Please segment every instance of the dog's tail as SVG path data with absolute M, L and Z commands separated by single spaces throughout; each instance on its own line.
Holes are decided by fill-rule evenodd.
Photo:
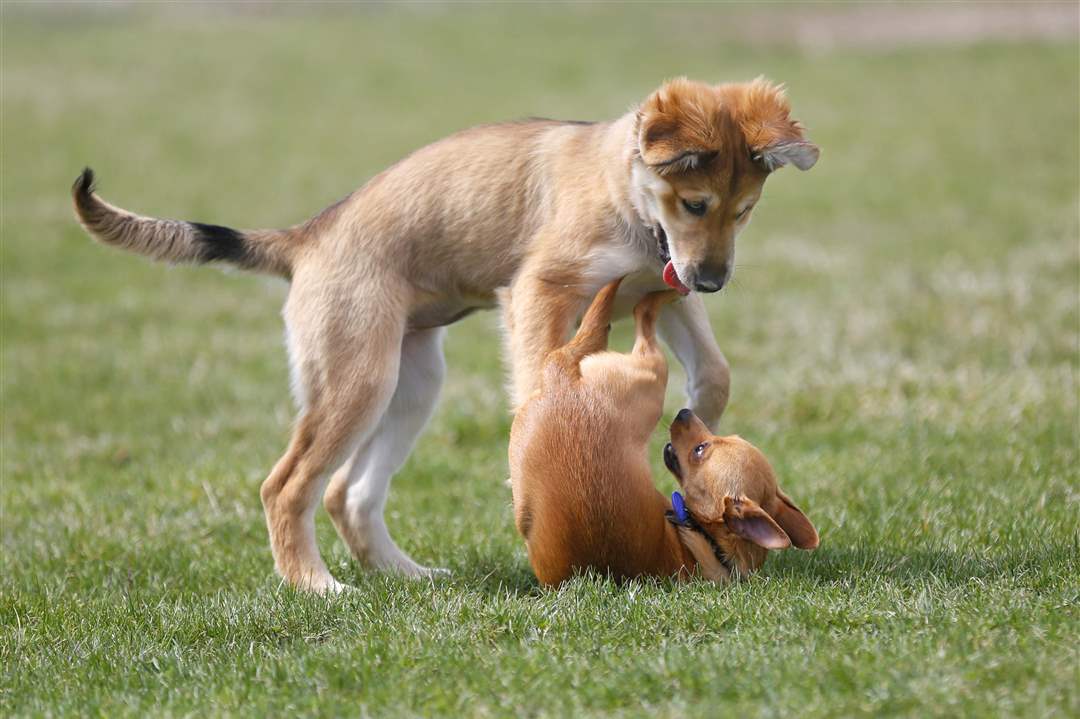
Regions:
M 217 261 L 227 262 L 244 269 L 290 277 L 297 241 L 292 230 L 260 230 L 250 231 L 194 222 L 160 219 L 137 215 L 109 204 L 95 193 L 93 171 L 87 167 L 71 186 L 76 215 L 83 226 L 96 240 L 162 261 L 173 263 L 205 263 Z

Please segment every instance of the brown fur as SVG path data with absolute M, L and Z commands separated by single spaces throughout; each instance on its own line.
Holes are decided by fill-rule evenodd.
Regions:
M 546 358 L 540 387 L 518 411 L 511 430 L 510 469 L 516 524 L 526 543 L 531 564 L 541 583 L 554 586 L 581 570 L 592 569 L 624 579 L 644 575 L 687 577 L 696 573 L 720 582 L 731 578 L 705 538 L 693 531 L 675 527 L 664 516 L 671 503 L 655 489 L 649 468 L 646 445 L 662 411 L 668 369 L 654 332 L 660 306 L 674 297 L 672 292 L 650 294 L 634 309 L 638 336 L 630 354 L 606 352 L 608 328 L 618 284 L 616 280 L 598 293 L 573 340 Z M 673 466 L 694 516 L 719 545 L 741 575 L 748 575 L 763 563 L 767 549 L 789 546 L 788 528 L 796 545 L 809 549 L 817 545 L 817 535 L 808 519 L 781 494 L 770 466 L 758 449 L 736 437 L 710 437 L 700 421 L 685 410 L 671 427 L 675 455 L 687 457 Z M 710 445 L 700 459 L 693 458 L 693 449 L 704 442 Z
M 713 435 L 705 424 L 689 410 L 682 410 L 670 426 L 670 449 L 666 450 L 666 462 L 678 481 L 687 505 L 697 520 L 729 556 L 733 557 L 740 574 L 745 575 L 761 567 L 768 549 L 781 549 L 792 545 L 801 549 L 815 549 L 819 543 L 817 531 L 807 517 L 780 489 L 774 471 L 763 454 L 753 445 L 736 435 L 722 436 Z
M 441 355 L 442 327 L 472 311 L 502 302 L 515 407 L 535 390 L 543 357 L 567 338 L 574 321 L 598 288 L 617 276 L 630 274 L 614 307 L 618 316 L 649 291 L 662 289 L 658 228 L 663 228 L 681 279 L 703 291 L 717 290 L 729 273 L 734 233 L 731 211 L 740 198 L 757 196 L 770 163 L 749 156 L 780 157 L 799 127 L 785 121 L 788 107 L 779 89 L 762 82 L 714 86 L 675 80 L 621 119 L 593 124 L 532 121 L 475 127 L 421 148 L 312 220 L 287 230 L 246 231 L 138 216 L 110 205 L 95 194 L 87 173 L 73 187 L 76 215 L 91 234 L 103 242 L 171 262 L 225 261 L 289 278 L 292 284 L 284 312 L 294 387 L 301 409 L 289 448 L 262 486 L 262 497 L 278 572 L 293 584 L 321 591 L 338 589 L 315 548 L 313 511 L 328 480 L 325 506 L 356 558 L 370 565 L 416 575 L 428 573 L 395 546 L 381 517 L 389 477 L 400 467 L 432 408 L 444 373 Z M 700 297 L 691 297 L 668 315 L 659 328 L 687 370 L 690 401 L 708 422 L 716 422 L 727 402 L 729 367 L 712 335 Z M 704 218 L 692 218 L 678 206 L 681 193 L 708 194 L 714 203 Z M 692 167 L 661 163 L 664 154 L 703 149 L 714 155 Z

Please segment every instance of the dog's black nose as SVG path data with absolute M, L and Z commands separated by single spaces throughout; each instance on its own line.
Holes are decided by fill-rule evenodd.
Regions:
M 721 265 L 717 267 L 699 267 L 695 276 L 695 283 L 694 288 L 699 292 L 709 293 L 716 292 L 723 288 L 727 282 L 730 274 L 729 269 L 729 264 L 725 262 Z
M 688 422 L 693 415 L 693 411 L 688 408 L 684 408 L 677 413 L 675 420 L 681 422 Z

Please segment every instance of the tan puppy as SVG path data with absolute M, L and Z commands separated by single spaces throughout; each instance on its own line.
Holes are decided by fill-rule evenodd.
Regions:
M 757 449 L 738 437 L 714 437 L 689 409 L 680 412 L 671 428 L 671 443 L 665 449 L 665 461 L 686 494 L 686 510 L 676 507 L 654 488 L 647 456 L 647 442 L 662 413 L 667 376 L 667 363 L 654 335 L 658 311 L 675 293 L 651 293 L 636 306 L 637 339 L 630 355 L 605 351 L 618 280 L 599 292 L 572 341 L 549 355 L 541 373 L 541 387 L 518 411 L 511 429 L 510 466 L 516 526 L 526 541 L 530 561 L 540 582 L 552 586 L 589 567 L 621 579 L 643 575 L 686 577 L 696 573 L 717 582 L 748 575 L 762 565 L 767 551 L 792 545 L 812 550 L 819 542 L 813 524 L 781 493 L 769 463 Z
M 284 312 L 293 388 L 300 410 L 289 446 L 261 487 L 261 495 L 277 571 L 291 583 L 318 591 L 339 590 L 315 544 L 314 512 L 321 495 L 337 530 L 358 560 L 375 567 L 421 576 L 429 572 L 402 552 L 391 538 L 383 518 L 390 478 L 402 466 L 433 408 L 445 371 L 442 350 L 444 327 L 475 310 L 502 303 L 515 407 L 535 389 L 541 359 L 566 340 L 575 320 L 601 285 L 627 274 L 615 314 L 629 310 L 645 293 L 664 288 L 663 274 L 686 291 L 717 292 L 732 274 L 735 235 L 746 225 L 769 171 L 788 163 L 807 170 L 817 158 L 817 148 L 805 140 L 781 89 L 764 81 L 712 86 L 678 79 L 663 86 L 638 107 L 612 122 L 586 123 L 539 120 L 476 127 L 421 148 L 307 222 L 288 229 L 241 231 L 221 226 L 138 216 L 105 202 L 93 192 L 93 175 L 88 169 L 72 187 L 77 215 L 87 231 L 103 242 L 169 262 L 224 262 L 285 277 L 292 283 Z M 722 414 L 729 392 L 729 368 L 714 339 L 700 296 L 695 294 L 664 315 L 659 330 L 687 370 L 689 402 L 710 425 Z

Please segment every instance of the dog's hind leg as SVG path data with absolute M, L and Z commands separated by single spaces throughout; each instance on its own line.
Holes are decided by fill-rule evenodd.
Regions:
M 389 405 L 397 383 L 399 359 L 404 328 L 404 315 L 385 303 L 364 302 L 353 287 L 336 293 L 332 287 L 294 282 L 285 311 L 289 332 L 290 350 L 304 405 L 288 448 L 260 489 L 277 571 L 286 581 L 301 588 L 320 592 L 337 591 L 343 587 L 329 574 L 316 545 L 313 515 L 327 477 L 358 446 L 366 442 Z
M 636 338 L 632 354 L 642 356 L 650 356 L 663 353 L 656 340 L 656 327 L 661 308 L 666 304 L 678 299 L 679 295 L 673 289 L 649 294 L 639 301 L 634 310 L 636 330 Z
M 575 375 L 579 374 L 579 364 L 584 357 L 607 349 L 613 309 L 621 277 L 609 283 L 599 291 L 587 310 L 574 337 L 566 344 L 550 352 L 546 361 L 545 377 L 550 376 L 546 373 L 552 368 Z
M 374 432 L 349 462 L 335 473 L 324 497 L 324 504 L 338 531 L 358 561 L 373 568 L 397 572 L 410 576 L 426 576 L 434 571 L 417 564 L 400 549 L 390 535 L 383 515 L 391 479 L 405 461 L 434 408 L 446 372 L 442 346 L 445 329 L 437 328 L 407 334 L 402 343 L 398 383 L 389 407 Z

